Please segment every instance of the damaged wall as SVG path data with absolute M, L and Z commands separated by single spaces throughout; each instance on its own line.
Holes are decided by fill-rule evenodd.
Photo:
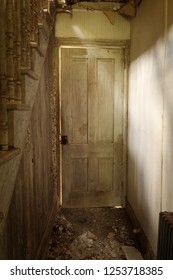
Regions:
M 1 238 L 0 259 L 28 259 L 43 258 L 45 251 L 45 245 L 50 232 L 57 208 L 57 203 L 58 199 L 57 194 L 57 184 L 59 181 L 58 176 L 58 156 L 57 137 L 58 133 L 57 128 L 57 97 L 53 82 L 54 66 L 54 33 L 52 29 L 49 36 L 47 51 L 45 55 L 43 66 L 39 62 L 35 56 L 35 68 L 42 66 L 37 88 L 36 95 L 32 97 L 34 103 L 24 143 L 24 146 L 16 179 L 15 186 L 9 210 L 3 232 Z
M 98 11 L 93 11 L 75 10 L 72 12 L 72 16 L 68 14 L 57 14 L 55 34 L 56 37 L 64 37 L 68 38 L 73 37 L 83 39 L 100 40 L 98 39 L 117 40 L 126 40 L 130 38 L 130 25 L 129 21 L 116 13 L 115 14 L 115 23 L 111 24 L 107 16 L 102 13 L 104 12 Z
M 140 223 L 155 255 L 157 251 L 158 217 L 160 211 L 173 211 L 173 190 L 172 186 L 173 182 L 172 168 L 173 164 L 173 153 L 172 142 L 173 138 L 172 119 L 173 104 L 172 93 L 172 85 L 171 81 L 173 77 L 172 57 L 173 27 L 173 2 L 164 0 L 155 1 L 145 0 L 140 6 L 136 18 L 131 21 L 131 51 L 130 60 L 129 83 L 128 127 L 128 184 L 127 193 L 128 201 Z

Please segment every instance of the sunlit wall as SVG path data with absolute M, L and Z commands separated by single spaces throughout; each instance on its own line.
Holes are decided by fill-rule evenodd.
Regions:
M 131 51 L 130 60 L 129 83 L 128 122 L 128 179 L 127 194 L 128 200 L 142 226 L 145 234 L 155 254 L 157 250 L 158 219 L 160 211 L 173 211 L 173 112 L 173 102 L 172 85 L 171 80 L 173 80 L 173 35 L 171 17 L 173 20 L 173 2 L 170 0 L 143 0 L 136 17 L 131 23 Z

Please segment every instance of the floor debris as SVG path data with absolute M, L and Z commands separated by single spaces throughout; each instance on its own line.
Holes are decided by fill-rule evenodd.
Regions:
M 49 247 L 47 252 L 46 259 L 55 260 L 82 260 L 86 259 L 100 260 L 108 259 L 106 260 L 126 259 L 126 255 L 122 247 L 125 246 L 130 246 L 137 247 L 136 237 L 133 231 L 133 229 L 128 219 L 124 209 L 108 208 L 85 208 L 83 209 L 62 209 L 58 212 L 56 220 L 54 224 L 49 243 Z

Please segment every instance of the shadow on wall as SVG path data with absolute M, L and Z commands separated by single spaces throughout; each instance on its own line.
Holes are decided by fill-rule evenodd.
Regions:
M 164 37 L 165 25 L 165 2 L 160 0 L 153 6 L 150 0 L 146 0 L 141 2 L 141 4 L 138 10 L 137 15 L 134 19 L 131 20 L 131 33 L 130 35 L 132 48 L 131 49 L 131 61 L 135 60 L 146 52 L 151 49 L 155 46 L 156 42 Z

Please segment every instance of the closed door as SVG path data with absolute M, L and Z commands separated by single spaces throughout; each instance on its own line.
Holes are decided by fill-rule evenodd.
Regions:
M 67 144 L 65 138 L 62 138 L 62 205 L 65 207 L 89 207 L 112 206 L 122 205 L 123 198 L 123 112 L 123 57 L 123 53 L 122 49 L 70 48 L 61 48 L 61 87 L 61 134 L 67 137 Z

